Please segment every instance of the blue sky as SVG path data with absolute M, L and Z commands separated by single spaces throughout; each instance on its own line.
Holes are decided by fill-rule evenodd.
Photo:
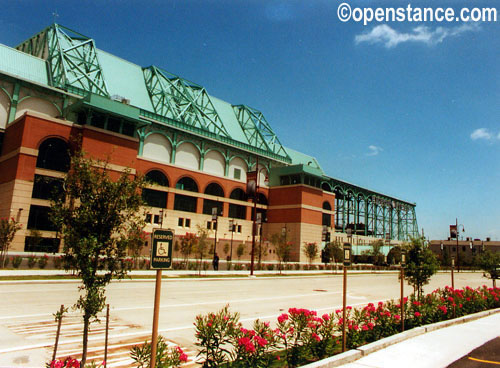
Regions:
M 97 47 L 143 66 L 154 64 L 202 85 L 213 95 L 235 104 L 243 103 L 261 110 L 284 144 L 316 157 L 328 175 L 416 203 L 419 226 L 432 240 L 448 237 L 448 225 L 458 220 L 465 228 L 464 236 L 500 239 L 500 31 L 498 22 L 468 23 L 371 23 L 366 26 L 355 22 L 341 23 L 337 17 L 338 0 L 298 0 L 236 1 L 232 0 L 136 1 L 51 1 L 3 0 L 0 16 L 0 42 L 13 47 L 54 21 L 53 13 L 58 12 L 57 22 L 95 39 Z M 471 7 L 498 7 L 498 1 L 434 1 L 411 2 L 412 6 Z M 407 6 L 407 1 L 347 1 L 354 7 L 369 7 Z

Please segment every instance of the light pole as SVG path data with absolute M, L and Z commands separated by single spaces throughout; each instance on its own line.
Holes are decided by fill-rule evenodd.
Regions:
M 164 211 L 162 208 L 159 212 L 160 220 L 160 229 L 162 229 L 163 223 L 163 219 Z
M 457 272 L 460 272 L 460 267 L 459 248 L 459 234 L 460 230 L 459 228 L 461 225 L 462 229 L 462 232 L 465 232 L 465 229 L 463 224 L 458 224 L 458 218 L 456 218 L 456 223 L 455 227 L 456 231 L 456 249 L 457 267 Z
M 233 241 L 234 232 L 236 224 L 235 224 L 233 219 L 230 219 L 229 222 L 229 231 L 231 231 L 231 235 L 230 252 L 230 261 L 232 261 L 232 257 Z
M 260 172 L 264 169 L 259 169 L 259 161 L 257 155 L 256 160 L 256 165 L 254 173 L 255 173 L 255 189 L 253 199 L 253 210 L 252 237 L 251 260 L 251 265 L 250 276 L 254 276 L 254 269 L 255 247 L 255 240 L 257 229 L 256 231 L 257 211 L 257 205 L 259 190 L 259 180 Z
M 351 263 L 351 259 L 352 247 L 350 242 L 344 244 L 343 253 L 344 253 L 343 266 L 343 307 L 342 311 L 343 315 L 342 322 L 342 352 L 346 352 L 346 306 L 347 284 L 347 268 Z M 347 235 L 349 242 L 352 238 L 352 233 L 348 231 Z
M 404 268 L 406 264 L 406 255 L 407 257 L 406 251 L 403 250 L 401 253 L 401 278 L 400 276 L 401 282 L 401 286 L 400 284 L 401 290 L 401 297 L 400 301 L 401 313 L 401 329 L 403 333 L 404 331 Z
M 215 222 L 215 232 L 214 245 L 213 258 L 213 262 L 214 270 L 216 267 L 216 252 L 217 240 L 218 220 L 218 207 L 213 207 L 212 210 L 212 221 Z

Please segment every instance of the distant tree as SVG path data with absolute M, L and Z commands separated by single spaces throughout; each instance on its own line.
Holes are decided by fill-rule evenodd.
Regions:
M 72 156 L 70 169 L 64 179 L 63 191 L 53 200 L 50 218 L 59 230 L 64 240 L 64 261 L 66 269 L 73 269 L 81 279 L 82 284 L 79 288 L 82 293 L 74 306 L 83 311 L 83 342 L 81 366 L 85 366 L 87 355 L 87 345 L 90 322 L 98 321 L 97 315 L 105 305 L 105 286 L 114 278 L 123 278 L 128 270 L 120 265 L 130 244 L 128 235 L 131 230 L 140 227 L 143 220 L 137 216 L 142 203 L 141 190 L 144 186 L 144 178 L 132 175 L 131 170 L 127 169 L 119 174 L 113 171 L 116 181 L 110 177 L 107 163 L 86 158 L 82 152 L 77 152 Z
M 292 243 L 286 240 L 286 235 L 278 234 L 271 234 L 271 243 L 275 249 L 276 254 L 278 258 L 279 267 L 280 275 L 283 268 L 283 263 L 286 264 L 290 260 L 290 256 L 292 245 Z
M 195 245 L 194 243 L 193 252 L 195 253 L 198 260 L 198 267 L 199 275 L 201 275 L 201 271 L 203 267 L 203 258 L 208 254 L 209 246 L 208 235 L 209 237 L 209 230 L 203 227 L 198 225 L 197 228 L 197 239 Z
M 384 263 L 384 255 L 382 251 L 384 244 L 383 240 L 380 240 L 380 239 L 375 241 L 371 244 L 372 248 L 370 252 L 371 257 L 372 256 L 374 265 L 380 265 Z
M 226 256 L 228 255 L 230 250 L 230 246 L 229 243 L 225 243 L 223 246 L 223 251 Z
M 308 259 L 309 266 L 310 264 L 311 266 L 313 261 L 318 255 L 319 249 L 317 243 L 315 242 L 308 242 L 310 243 L 306 243 L 304 248 L 303 249 L 304 254 L 305 254 Z
M 405 275 L 409 283 L 414 289 L 414 294 L 416 293 L 418 298 L 422 297 L 423 290 L 423 286 L 427 284 L 432 276 L 436 273 L 439 267 L 437 259 L 433 252 L 429 248 L 425 247 L 424 242 L 422 238 L 413 238 L 407 246 L 408 256 L 405 271 Z
M 395 246 L 391 248 L 388 254 L 387 259 L 389 264 L 396 264 L 401 262 L 401 256 L 402 248 L 399 246 Z
M 268 252 L 268 246 L 267 242 L 263 241 L 259 241 L 256 245 L 257 255 L 258 259 L 258 263 L 259 269 L 261 268 L 261 264 L 263 256 Z
M 1 218 L 0 221 L 0 262 L 2 268 L 4 269 L 9 247 L 17 231 L 21 229 L 22 226 L 13 218 L 7 219 L 9 218 Z
M 495 253 L 488 250 L 482 254 L 479 259 L 479 266 L 485 273 L 488 278 L 492 279 L 493 287 L 496 287 L 496 281 L 500 276 L 500 253 L 496 252 Z
M 128 250 L 132 256 L 134 262 L 134 266 L 137 267 L 137 260 L 140 254 L 142 249 L 145 245 L 147 240 L 147 234 L 143 229 L 144 225 L 143 221 L 131 224 L 127 234 L 128 240 L 128 244 L 127 246 Z
M 241 257 L 244 253 L 246 249 L 246 247 L 245 243 L 240 243 L 237 247 L 237 248 L 236 252 L 238 260 L 240 260 Z
M 335 263 L 340 262 L 343 258 L 343 248 L 340 242 L 336 241 L 326 244 L 324 249 L 325 253 L 325 258 L 326 256 L 328 260 L 332 260 Z
M 196 234 L 192 233 L 186 233 L 185 235 L 180 237 L 180 251 L 183 256 L 185 266 L 187 266 L 188 260 L 190 256 L 197 241 L 197 239 Z

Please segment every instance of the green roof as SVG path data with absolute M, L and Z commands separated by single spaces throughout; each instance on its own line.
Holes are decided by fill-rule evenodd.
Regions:
M 0 71 L 25 80 L 39 84 L 47 85 L 49 84 L 46 64 L 45 60 L 38 58 L 4 45 L 0 43 Z
M 319 163 L 314 157 L 297 151 L 287 147 L 285 147 L 285 149 L 289 155 L 292 160 L 292 164 L 294 165 L 301 164 L 308 166 L 310 166 L 321 171 L 321 172 L 324 176 L 324 173 Z
M 120 58 L 97 48 L 97 55 L 104 74 L 104 78 L 110 95 L 112 96 L 116 95 L 129 100 L 131 105 L 150 111 L 154 111 L 146 87 L 142 70 L 140 66 Z

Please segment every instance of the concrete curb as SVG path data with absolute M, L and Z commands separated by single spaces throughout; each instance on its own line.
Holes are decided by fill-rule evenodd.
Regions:
M 450 320 L 443 321 L 428 325 L 419 327 L 394 335 L 382 339 L 362 346 L 356 349 L 350 350 L 340 354 L 324 359 L 320 361 L 301 366 L 301 368 L 327 368 L 336 367 L 353 362 L 372 353 L 406 340 L 426 333 L 451 326 L 473 321 L 496 313 L 500 313 L 500 308 L 480 312 Z

